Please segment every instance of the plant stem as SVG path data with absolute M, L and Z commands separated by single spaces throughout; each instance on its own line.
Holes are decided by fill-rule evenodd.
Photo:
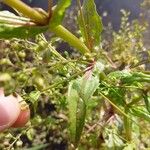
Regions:
M 125 137 L 127 141 L 131 141 L 132 139 L 132 123 L 130 119 L 128 117 L 124 116 L 124 125 L 125 133 Z M 125 110 L 126 114 L 128 111 L 128 110 L 126 107 Z
M 91 52 L 90 51 L 83 42 L 78 39 L 78 38 L 65 28 L 63 26 L 59 25 L 55 27 L 50 29 L 50 31 L 54 32 L 57 36 L 61 38 L 65 41 L 67 42 L 72 46 L 79 50 L 82 54 L 87 53 Z
M 48 47 L 54 55 L 58 57 L 61 61 L 67 61 L 61 54 L 56 51 L 58 50 L 56 50 L 52 47 L 50 43 L 48 43 L 48 42 L 44 36 L 45 35 L 42 35 L 40 36 L 45 43 L 48 44 Z
M 48 14 L 48 18 L 50 19 L 52 15 L 52 12 L 53 0 L 48 0 L 48 12 L 47 10 Z
M 21 13 L 25 16 L 30 18 L 31 19 L 35 22 L 39 24 L 43 25 L 47 24 L 47 20 L 48 16 L 46 16 L 41 13 L 40 13 L 34 9 L 27 5 L 23 2 L 19 0 L 3 0 L 2 2 L 11 7 L 15 9 Z
M 4 3 L 20 12 L 25 16 L 29 17 L 31 19 L 37 23 L 43 25 L 48 25 L 48 13 L 47 16 L 40 14 L 40 13 L 29 6 L 27 5 L 23 2 L 19 0 L 3 0 L 3 4 Z M 59 25 L 58 26 L 51 28 L 50 27 L 50 31 L 54 32 L 57 36 L 61 38 L 65 41 L 69 43 L 69 44 L 77 49 L 83 54 L 85 53 L 89 53 L 90 51 L 83 42 L 78 39 L 78 38 L 65 28 L 63 26 Z
M 76 77 L 86 72 L 84 71 L 86 70 L 82 70 L 82 71 L 79 72 L 79 71 L 71 76 L 63 80 L 57 82 L 42 90 L 41 89 L 41 93 L 43 93 L 53 88 L 55 88 L 60 85 L 61 85 L 66 82 L 68 81 L 68 82 L 75 78 Z

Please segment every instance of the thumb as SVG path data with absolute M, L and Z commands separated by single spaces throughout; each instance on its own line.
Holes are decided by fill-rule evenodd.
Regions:
M 20 107 L 17 99 L 13 96 L 12 95 L 8 96 L 5 97 L 3 92 L 4 91 L 0 89 L 0 131 L 4 131 L 2 130 L 9 128 L 17 119 L 19 115 L 20 111 Z

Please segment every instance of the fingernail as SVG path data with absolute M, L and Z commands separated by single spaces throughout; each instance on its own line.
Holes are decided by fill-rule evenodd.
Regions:
M 10 96 L 9 98 L 9 96 L 7 97 L 0 98 L 0 131 L 4 130 L 5 129 L 10 127 L 17 119 L 20 113 L 20 107 L 18 102 L 15 98 Z

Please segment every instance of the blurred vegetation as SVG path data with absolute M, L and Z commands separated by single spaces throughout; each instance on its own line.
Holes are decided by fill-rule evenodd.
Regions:
M 75 149 L 70 138 L 68 127 L 69 125 L 68 103 L 67 98 L 68 86 L 72 81 L 81 79 L 88 67 L 92 67 L 92 63 L 96 60 L 96 66 L 93 75 L 98 76 L 99 82 L 98 88 L 94 92 L 87 105 L 87 109 L 84 126 L 78 149 L 85 150 L 89 149 L 94 150 L 101 149 L 132 150 L 136 149 L 145 150 L 150 148 L 150 73 L 148 67 L 150 60 L 150 51 L 144 45 L 143 40 L 143 34 L 147 28 L 147 23 L 141 24 L 136 20 L 129 24 L 128 18 L 130 13 L 122 10 L 123 17 L 120 30 L 116 33 L 108 27 L 104 29 L 104 35 L 101 40 L 101 44 L 95 47 L 95 51 L 90 54 L 81 55 L 75 51 L 70 54 L 66 48 L 60 55 L 56 50 L 60 41 L 60 39 L 52 35 L 49 41 L 43 34 L 37 35 L 35 39 L 25 40 L 20 39 L 2 40 L 0 42 L 0 86 L 4 87 L 7 94 L 14 92 L 19 93 L 29 105 L 31 110 L 31 120 L 24 128 L 18 129 L 10 129 L 0 134 L 0 149 L 15 150 L 19 149 L 28 150 L 58 150 Z M 147 0 L 145 5 L 148 7 L 149 1 Z

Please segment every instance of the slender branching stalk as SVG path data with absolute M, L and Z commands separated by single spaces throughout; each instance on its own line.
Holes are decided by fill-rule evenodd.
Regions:
M 130 119 L 128 117 L 124 116 L 124 125 L 125 133 L 125 137 L 127 141 L 131 141 L 132 139 L 132 123 Z M 128 115 L 128 110 L 126 107 L 125 111 Z

